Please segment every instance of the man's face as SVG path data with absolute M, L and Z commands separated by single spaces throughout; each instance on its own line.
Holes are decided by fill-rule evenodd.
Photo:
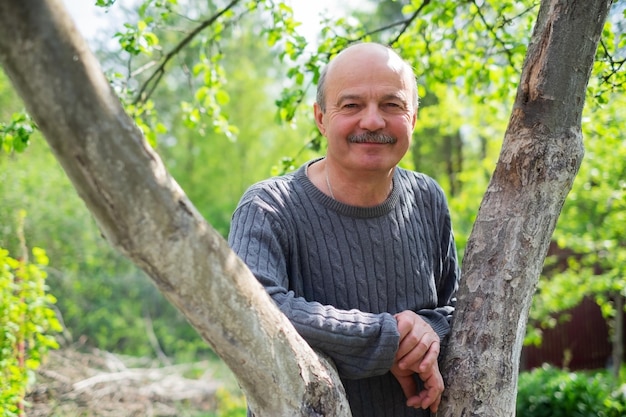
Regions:
M 346 169 L 374 171 L 387 171 L 397 165 L 409 148 L 417 112 L 414 96 L 412 74 L 401 60 L 391 52 L 378 45 L 358 45 L 346 51 L 335 59 L 328 71 L 325 86 L 325 97 L 326 111 L 322 112 L 319 106 L 315 104 L 315 115 L 317 124 L 320 130 L 328 139 L 328 158 L 336 161 Z

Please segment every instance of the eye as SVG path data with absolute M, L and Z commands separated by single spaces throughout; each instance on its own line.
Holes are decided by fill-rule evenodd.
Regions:
M 383 108 L 387 109 L 389 111 L 397 111 L 405 109 L 403 108 L 405 107 L 401 104 L 396 102 L 385 102 L 387 103 L 383 103 Z

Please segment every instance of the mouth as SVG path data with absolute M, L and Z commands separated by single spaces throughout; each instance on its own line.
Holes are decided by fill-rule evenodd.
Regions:
M 365 133 L 349 135 L 347 140 L 351 143 L 363 143 L 386 144 L 393 144 L 397 142 L 396 138 L 386 134 L 377 132 L 363 132 Z

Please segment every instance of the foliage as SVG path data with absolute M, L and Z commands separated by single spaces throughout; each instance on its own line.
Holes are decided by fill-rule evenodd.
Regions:
M 517 415 L 527 417 L 620 417 L 626 415 L 626 378 L 620 382 L 610 374 L 605 372 L 592 373 L 574 372 L 563 371 L 549 366 L 545 366 L 532 371 L 520 374 L 518 387 L 517 406 Z
M 15 152 L 21 152 L 27 148 L 32 133 L 37 129 L 27 113 L 14 104 L 20 102 L 16 94 L 11 89 L 8 80 L 0 67 L 0 149 L 8 154 Z
M 251 183 L 268 176 L 282 155 L 296 155 L 308 131 L 295 122 L 291 126 L 277 125 L 273 119 L 275 108 L 268 92 L 272 89 L 273 79 L 269 77 L 274 68 L 275 54 L 265 48 L 263 41 L 252 33 L 244 31 L 221 43 L 224 56 L 222 64 L 225 72 L 229 74 L 229 83 L 223 87 L 229 97 L 240 97 L 223 104 L 221 112 L 228 115 L 229 124 L 237 127 L 236 136 L 227 136 L 212 129 L 189 125 L 184 110 L 177 111 L 168 124 L 170 136 L 161 138 L 157 147 L 168 169 L 186 191 L 187 195 L 199 210 L 224 237 L 228 232 L 231 215 L 240 196 Z M 180 95 L 180 91 L 162 88 L 158 94 Z M 171 109 L 160 107 L 160 114 L 172 113 Z M 299 157 L 306 155 L 306 150 Z
M 116 87 L 147 137 L 154 140 L 154 129 L 163 136 L 167 132 L 166 125 L 160 122 L 157 110 L 151 107 L 152 118 L 143 117 L 142 107 L 150 105 L 153 94 L 163 81 L 179 83 L 176 79 L 188 81 L 188 88 L 183 97 L 176 97 L 186 129 L 192 129 L 202 134 L 211 131 L 235 140 L 239 133 L 238 128 L 231 123 L 225 107 L 230 101 L 230 93 L 225 87 L 229 80 L 223 63 L 227 57 L 233 63 L 235 56 L 225 54 L 222 48 L 232 42 L 242 25 L 258 38 L 264 36 L 269 46 L 303 44 L 304 38 L 295 35 L 296 23 L 293 19 L 291 8 L 283 2 L 265 1 L 260 0 L 245 2 L 234 0 L 223 6 L 217 2 L 194 2 L 194 7 L 173 0 L 161 1 L 146 0 L 137 9 L 136 23 L 124 23 L 124 28 L 116 34 L 122 51 L 127 53 L 126 74 L 115 72 Z M 253 17 L 254 25 L 242 23 L 249 14 Z
M 36 134 L 32 146 L 20 155 L 0 156 L 0 193 L 3 197 L 3 208 L 8 214 L 27 207 L 32 217 L 25 231 L 30 241 L 47 248 L 51 259 L 49 283 L 59 298 L 58 306 L 68 329 L 69 341 L 82 341 L 99 348 L 128 354 L 154 356 L 158 351 L 177 360 L 193 360 L 205 355 L 212 355 L 211 350 L 184 318 L 132 264 L 115 252 L 102 237 L 91 216 L 41 139 Z M 264 91 L 273 88 L 268 73 L 275 71 L 274 54 L 264 47 L 264 40 L 256 33 L 257 21 L 241 21 L 251 30 L 229 34 L 221 45 L 225 57 L 221 62 L 231 81 L 223 87 L 227 96 L 234 95 L 245 99 L 221 102 L 221 111 L 240 126 L 237 137 L 229 137 L 213 129 L 209 117 L 184 107 L 185 101 L 192 107 L 203 104 L 196 92 L 182 88 L 188 79 L 184 71 L 194 55 L 206 54 L 206 43 L 191 44 L 169 81 L 154 92 L 159 99 L 134 102 L 135 96 L 130 88 L 124 89 L 120 80 L 126 80 L 125 75 L 112 81 L 128 105 L 128 109 L 162 155 L 167 166 L 208 221 L 224 235 L 228 232 L 230 216 L 239 197 L 250 183 L 269 174 L 282 152 L 294 155 L 302 145 L 292 137 L 301 135 L 293 126 L 279 126 L 274 123 L 273 99 Z M 178 42 L 179 31 L 158 25 L 150 27 L 163 49 Z M 8 223 L 0 226 L 0 245 L 17 248 L 16 232 Z M 206 80 L 200 71 L 192 77 L 194 83 Z M 107 65 L 120 69 L 119 61 L 108 59 Z M 190 24 L 196 20 L 179 18 L 176 24 Z M 7 107 L 19 105 L 19 99 L 6 100 Z M 152 22 L 147 14 L 155 9 L 148 8 L 142 12 L 146 20 Z M 0 89 L 0 103 L 10 91 Z
M 0 193 L 3 197 L 3 210 L 10 215 L 24 209 L 29 211 L 29 221 L 24 227 L 24 235 L 34 246 L 45 247 L 50 260 L 47 282 L 58 299 L 57 306 L 62 315 L 67 330 L 64 335 L 68 342 L 82 341 L 102 349 L 136 355 L 154 356 L 159 348 L 168 356 L 188 360 L 205 355 L 212 355 L 211 351 L 184 318 L 159 292 L 141 272 L 112 248 L 102 237 L 90 214 L 41 138 L 35 136 L 32 145 L 22 154 L 0 156 Z M 0 225 L 0 246 L 15 252 L 20 251 L 19 232 L 10 221 Z M 153 332 L 158 342 L 151 342 L 149 336 Z
M 27 113 L 23 112 L 19 113 L 14 113 L 11 118 L 10 122 L 6 123 L 0 122 L 0 146 L 7 154 L 13 151 L 18 152 L 23 152 L 29 144 L 30 138 L 35 129 L 34 124 Z
M 55 298 L 46 291 L 45 279 L 47 275 L 44 269 L 48 263 L 47 255 L 43 249 L 35 247 L 31 250 L 35 261 L 29 262 L 26 252 L 21 259 L 12 258 L 6 249 L 0 248 L 0 404 L 1 416 L 17 416 L 28 386 L 33 380 L 33 371 L 39 367 L 47 351 L 58 347 L 53 334 L 62 330 L 54 311 L 50 306 L 56 302 Z
M 216 393 L 218 404 L 218 409 L 216 413 L 206 417 L 246 417 L 247 409 L 245 398 L 241 393 L 233 393 L 224 389 L 219 389 Z
M 552 313 L 566 310 L 575 306 L 587 295 L 591 295 L 601 307 L 605 317 L 614 317 L 613 297 L 617 295 L 626 296 L 626 232 L 623 226 L 626 222 L 626 141 L 621 128 L 626 121 L 623 109 L 626 104 L 626 97 L 622 94 L 612 94 L 606 104 L 591 106 L 586 110 L 583 128 L 585 139 L 586 154 L 572 190 L 564 206 L 553 238 L 559 248 L 546 262 L 547 278 L 540 281 L 531 316 L 534 322 L 549 327 L 558 322 Z M 529 342 L 538 335 L 536 327 L 529 334 Z
M 626 64 L 626 18 L 626 2 L 622 1 L 615 2 L 613 12 L 604 28 L 598 51 L 594 69 L 595 77 L 590 80 L 590 90 L 598 101 L 603 104 L 607 104 L 610 99 L 611 93 L 619 93 L 623 92 L 626 85 L 626 71 L 624 71 Z

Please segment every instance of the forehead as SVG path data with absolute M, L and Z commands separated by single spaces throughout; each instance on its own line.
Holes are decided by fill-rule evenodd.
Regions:
M 404 98 L 408 101 L 412 94 L 413 84 L 413 74 L 409 66 L 397 55 L 392 51 L 380 45 L 364 45 L 360 48 L 352 47 L 335 58 L 328 70 L 326 90 L 327 96 L 332 102 L 346 95 L 351 96 L 396 96 Z

